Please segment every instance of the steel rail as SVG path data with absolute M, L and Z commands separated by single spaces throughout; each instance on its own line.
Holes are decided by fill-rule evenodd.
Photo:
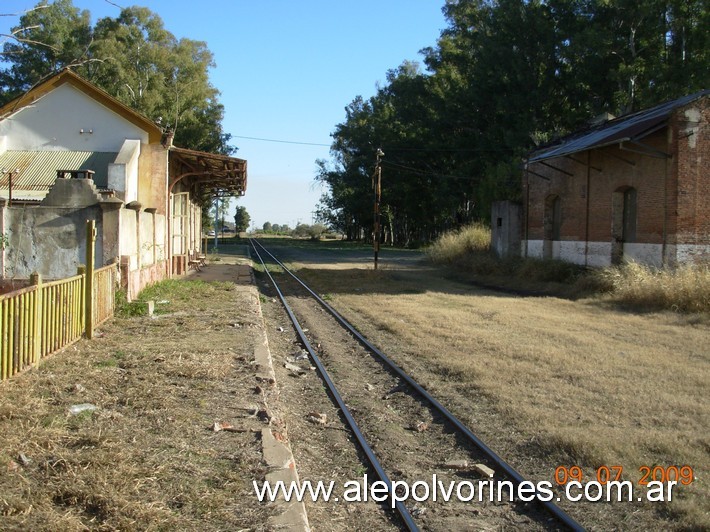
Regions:
M 292 272 L 260 243 L 255 239 L 250 239 L 256 252 L 255 242 L 287 273 L 305 289 L 345 328 L 367 349 L 377 356 L 393 371 L 410 385 L 441 414 L 458 429 L 482 452 L 517 485 L 527 482 L 522 475 L 491 449 L 443 405 L 402 369 L 357 331 L 350 323 Z M 552 501 L 542 500 L 538 498 L 538 502 L 559 521 L 571 530 L 578 531 L 585 531 L 584 527 L 571 517 Z
M 314 362 L 320 374 L 327 386 L 331 395 L 336 402 L 368 460 L 379 477 L 386 484 L 390 497 L 394 496 L 392 483 L 358 426 L 355 420 L 318 356 L 306 336 L 298 320 L 292 311 L 278 285 L 272 276 L 259 252 L 253 244 L 253 239 L 250 239 L 255 252 L 267 275 L 271 281 L 305 348 Z M 396 499 L 395 507 L 410 532 L 416 532 L 420 530 L 410 513 L 402 501 Z M 273 257 L 262 245 L 263 250 Z

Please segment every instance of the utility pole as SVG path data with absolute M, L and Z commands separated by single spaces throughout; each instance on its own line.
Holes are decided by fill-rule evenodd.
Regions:
M 218 232 L 219 214 L 219 195 L 216 195 L 215 202 L 215 215 L 214 228 L 215 232 L 214 239 L 214 245 L 215 251 L 218 250 L 219 242 Z
M 373 184 L 375 191 L 374 218 L 374 236 L 373 240 L 374 254 L 374 270 L 378 270 L 378 259 L 380 244 L 380 224 L 381 218 L 380 213 L 381 191 L 381 159 L 384 155 L 384 152 L 378 148 L 376 154 L 376 166 Z

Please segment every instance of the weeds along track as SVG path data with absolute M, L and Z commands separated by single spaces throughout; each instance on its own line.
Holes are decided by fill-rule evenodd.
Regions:
M 251 243 L 256 258 L 262 265 L 292 322 L 303 347 L 302 354 L 294 358 L 290 367 L 294 372 L 307 371 L 312 361 L 368 463 L 369 484 L 379 479 L 387 486 L 388 499 L 382 503 L 395 509 L 407 530 L 434 530 L 506 528 L 583 530 L 581 526 L 551 501 L 530 500 L 510 502 L 508 492 L 516 492 L 525 479 L 486 445 L 422 387 L 374 346 L 261 244 L 252 238 Z

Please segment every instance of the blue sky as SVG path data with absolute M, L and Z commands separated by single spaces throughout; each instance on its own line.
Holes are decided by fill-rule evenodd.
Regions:
M 384 83 L 387 70 L 397 68 L 404 60 L 421 60 L 419 49 L 434 45 L 445 23 L 441 10 L 445 0 L 203 0 L 146 0 L 142 2 L 94 0 L 73 0 L 74 6 L 91 11 L 93 21 L 104 16 L 117 16 L 120 10 L 115 6 L 142 5 L 159 14 L 168 30 L 176 36 L 205 41 L 215 57 L 216 67 L 211 73 L 212 84 L 221 92 L 221 101 L 225 107 L 224 130 L 233 135 L 233 144 L 239 147 L 237 156 L 248 160 L 248 184 L 246 196 L 238 200 L 251 215 L 253 224 L 260 227 L 267 221 L 280 224 L 311 223 L 311 217 L 322 191 L 314 182 L 316 159 L 329 159 L 330 134 L 345 117 L 344 108 L 358 95 L 368 98 L 374 94 L 378 82 Z M 0 4 L 0 13 L 17 13 L 36 4 L 33 0 L 3 0 Z M 17 22 L 17 17 L 0 17 L 0 33 L 4 33 Z M 248 137 L 327 145 L 319 146 L 260 141 L 240 137 Z

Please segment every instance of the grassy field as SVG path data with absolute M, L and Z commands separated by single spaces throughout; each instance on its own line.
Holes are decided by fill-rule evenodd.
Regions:
M 577 299 L 550 297 L 528 297 L 485 290 L 468 283 L 468 276 L 452 281 L 450 271 L 422 260 L 418 268 L 400 267 L 396 261 L 384 260 L 382 270 L 374 272 L 369 264 L 359 266 L 349 262 L 324 267 L 322 255 L 311 259 L 305 251 L 284 248 L 280 250 L 321 293 L 388 354 L 435 386 L 466 417 L 468 399 L 490 403 L 491 431 L 483 438 L 520 462 L 524 473 L 534 478 L 551 480 L 557 465 L 581 466 L 587 479 L 594 479 L 597 467 L 622 465 L 625 479 L 638 483 L 645 467 L 691 465 L 696 477 L 690 486 L 679 486 L 672 504 L 615 506 L 611 526 L 636 529 L 664 527 L 710 529 L 710 491 L 706 480 L 710 470 L 710 353 L 707 346 L 710 330 L 708 313 L 633 311 L 620 306 L 608 296 Z M 480 416 L 471 422 L 485 426 Z

